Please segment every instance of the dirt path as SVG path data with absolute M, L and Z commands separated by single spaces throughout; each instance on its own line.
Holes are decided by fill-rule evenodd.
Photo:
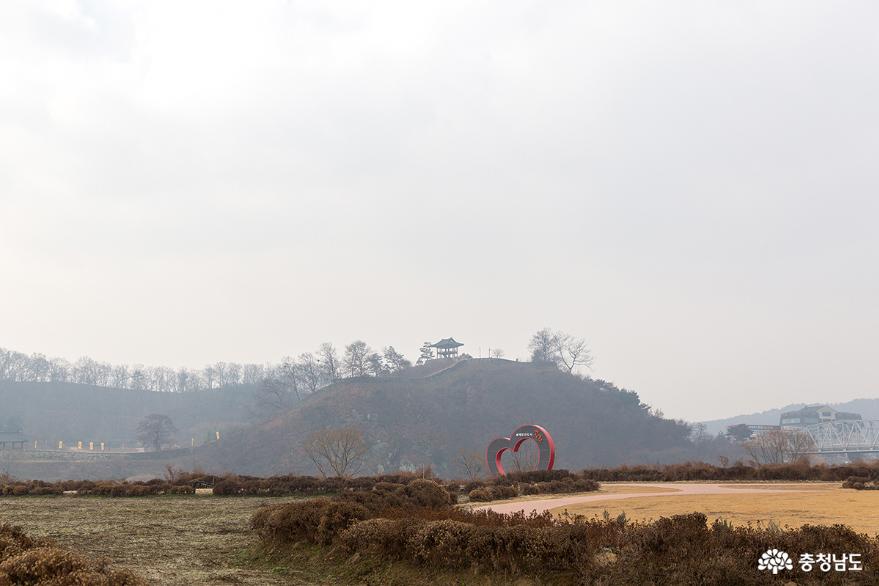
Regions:
M 690 483 L 666 484 L 620 483 L 612 486 L 617 487 L 635 487 L 644 490 L 638 490 L 614 493 L 589 493 L 553 498 L 538 498 L 508 502 L 501 501 L 482 506 L 474 507 L 474 510 L 489 509 L 499 513 L 511 513 L 523 511 L 529 513 L 533 510 L 541 513 L 548 510 L 562 508 L 583 503 L 599 501 L 611 501 L 634 498 L 649 497 L 669 497 L 695 495 L 752 494 L 765 494 L 799 492 L 822 492 L 822 488 L 791 488 L 788 484 L 774 489 L 769 485 L 754 487 L 730 484 Z
M 109 557 L 116 566 L 132 570 L 153 584 L 170 585 L 219 584 L 269 585 L 276 584 L 308 584 L 307 579 L 278 575 L 270 570 L 250 567 L 240 557 L 256 542 L 249 529 L 249 520 L 261 504 L 284 502 L 285 498 L 265 499 L 253 497 L 156 497 L 134 498 L 66 497 L 0 497 L 0 522 L 21 526 L 30 535 L 51 537 L 62 545 L 95 557 Z

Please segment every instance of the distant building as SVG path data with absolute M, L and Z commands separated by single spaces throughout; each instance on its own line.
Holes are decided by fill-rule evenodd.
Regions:
M 441 340 L 429 346 L 436 349 L 438 358 L 453 358 L 458 356 L 458 348 L 464 345 L 450 337 Z
M 27 438 L 20 432 L 4 431 L 0 431 L 0 450 L 9 449 L 24 449 Z
M 802 427 L 821 423 L 837 421 L 860 421 L 862 418 L 860 414 L 838 411 L 828 405 L 814 405 L 804 407 L 798 410 L 783 413 L 780 417 L 780 427 L 789 429 Z

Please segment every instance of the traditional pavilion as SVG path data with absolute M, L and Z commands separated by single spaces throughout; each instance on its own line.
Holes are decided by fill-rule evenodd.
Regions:
M 453 358 L 458 356 L 458 348 L 464 345 L 450 337 L 451 338 L 442 339 L 429 347 L 437 349 L 437 358 Z

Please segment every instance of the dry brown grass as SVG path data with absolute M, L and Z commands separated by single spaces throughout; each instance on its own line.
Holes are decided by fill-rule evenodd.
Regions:
M 781 526 L 799 527 L 805 524 L 846 524 L 856 530 L 873 535 L 879 533 L 879 492 L 843 490 L 838 483 L 793 483 L 789 484 L 767 483 L 723 484 L 733 488 L 761 488 L 790 491 L 778 494 L 725 494 L 656 496 L 612 501 L 595 501 L 565 507 L 569 512 L 588 516 L 601 516 L 605 510 L 614 518 L 622 512 L 631 520 L 652 520 L 660 517 L 697 511 L 705 513 L 710 520 L 723 519 L 734 524 L 761 523 L 765 526 L 771 522 Z M 653 485 L 645 485 L 642 492 L 655 492 Z M 610 492 L 614 492 L 612 485 L 603 485 Z M 812 492 L 797 493 L 792 491 L 806 489 Z M 631 493 L 631 487 L 620 487 Z M 560 514 L 560 508 L 552 511 Z
M 169 496 L 119 499 L 92 497 L 0 497 L 0 521 L 20 526 L 30 535 L 51 537 L 60 544 L 89 556 L 110 558 L 115 567 L 129 569 L 155 584 L 244 584 L 257 585 L 314 583 L 289 574 L 280 577 L 269 568 L 263 569 L 244 563 L 245 552 L 256 543 L 249 529 L 250 516 L 265 502 L 279 503 L 296 500 L 292 498 L 258 498 L 173 497 Z

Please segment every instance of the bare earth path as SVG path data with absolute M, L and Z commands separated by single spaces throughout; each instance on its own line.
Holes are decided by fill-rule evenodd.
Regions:
M 769 484 L 759 485 L 722 484 L 704 483 L 670 483 L 658 484 L 636 483 L 616 483 L 610 486 L 616 491 L 583 494 L 552 498 L 537 498 L 528 500 L 502 501 L 482 506 L 474 507 L 475 510 L 490 509 L 499 513 L 511 513 L 523 511 L 527 513 L 534 511 L 541 512 L 597 501 L 613 501 L 625 499 L 651 497 L 666 497 L 707 495 L 773 494 L 799 492 L 824 492 L 824 488 L 811 488 L 808 484 L 792 485 L 775 485 Z
M 93 556 L 110 558 L 115 565 L 130 569 L 154 584 L 168 585 L 221 584 L 269 585 L 276 584 L 306 584 L 310 582 L 295 575 L 280 576 L 269 569 L 249 567 L 241 562 L 241 554 L 256 542 L 248 526 L 252 514 L 264 503 L 276 503 L 292 500 L 287 498 L 166 496 L 138 498 L 64 497 L 0 497 L 0 522 L 21 526 L 30 535 L 51 537 L 62 545 Z

